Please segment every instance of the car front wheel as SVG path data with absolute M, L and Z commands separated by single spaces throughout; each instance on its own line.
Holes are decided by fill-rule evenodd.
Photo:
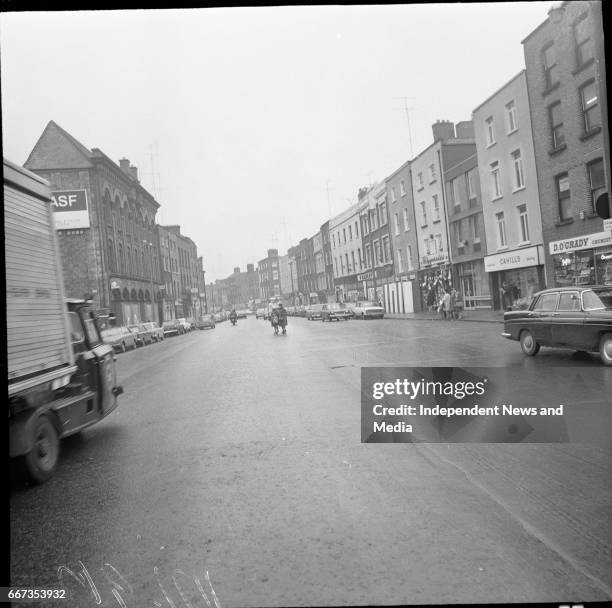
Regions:
M 521 332 L 520 339 L 521 348 L 525 355 L 534 356 L 538 353 L 540 349 L 540 345 L 536 341 L 532 333 L 528 330 L 523 330 L 525 331 Z
M 59 436 L 50 418 L 46 415 L 40 415 L 35 423 L 33 430 L 33 446 L 31 451 L 23 457 L 22 464 L 28 477 L 35 483 L 42 483 L 48 480 L 54 473 L 58 462 L 60 449 Z
M 602 363 L 607 366 L 612 366 L 612 333 L 608 333 L 603 335 L 600 341 L 599 350 Z

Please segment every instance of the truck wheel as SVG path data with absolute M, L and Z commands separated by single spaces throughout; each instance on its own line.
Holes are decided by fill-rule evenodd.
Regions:
M 599 347 L 600 357 L 603 364 L 607 366 L 612 366 L 612 333 L 607 333 L 602 336 Z
M 33 446 L 31 451 L 23 457 L 23 467 L 28 477 L 35 483 L 42 483 L 48 480 L 54 473 L 58 463 L 60 446 L 58 434 L 50 418 L 46 415 L 40 415 L 35 423 L 33 431 Z

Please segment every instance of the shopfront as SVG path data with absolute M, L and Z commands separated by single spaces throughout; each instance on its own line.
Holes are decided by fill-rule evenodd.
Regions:
M 348 275 L 334 280 L 335 284 L 335 300 L 338 302 L 355 302 L 366 298 L 362 289 L 361 275 L 354 274 L 352 275 Z
M 461 295 L 463 300 L 465 309 L 491 309 L 493 305 L 493 301 L 491 293 L 490 277 L 485 270 L 483 259 L 474 260 L 455 264 L 453 268 L 454 286 Z
M 434 255 L 424 255 L 420 257 L 420 265 L 421 269 L 417 272 L 422 310 L 435 311 L 445 292 L 451 285 L 452 280 L 451 271 L 451 267 L 447 253 L 441 253 Z
M 484 258 L 485 271 L 490 274 L 493 306 L 497 310 L 506 310 L 514 308 L 526 308 L 533 294 L 545 287 L 544 268 L 544 255 L 542 245 L 492 255 Z
M 549 243 L 549 251 L 553 260 L 554 286 L 595 285 L 612 285 L 612 234 L 608 232 L 602 232 Z

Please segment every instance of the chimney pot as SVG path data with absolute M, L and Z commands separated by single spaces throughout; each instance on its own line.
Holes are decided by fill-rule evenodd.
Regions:
M 120 167 L 124 172 L 129 174 L 130 161 L 126 158 L 119 159 L 119 163 Z

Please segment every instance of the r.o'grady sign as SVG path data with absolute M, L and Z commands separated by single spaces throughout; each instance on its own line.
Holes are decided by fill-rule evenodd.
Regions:
M 72 190 L 70 191 L 58 191 L 52 192 L 52 204 L 53 213 L 55 230 L 63 230 L 81 228 L 90 228 L 87 200 L 87 194 L 86 190 Z

